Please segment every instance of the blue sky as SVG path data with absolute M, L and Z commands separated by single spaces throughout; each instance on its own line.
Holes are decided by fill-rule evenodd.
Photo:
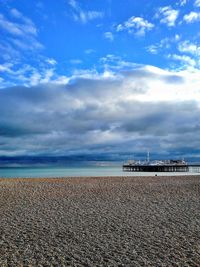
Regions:
M 0 119 L 0 155 L 64 155 L 105 153 L 116 156 L 144 151 L 148 148 L 154 153 L 170 155 L 177 151 L 187 157 L 199 157 L 199 141 L 200 121 L 199 117 L 200 95 L 200 0 L 153 1 L 83 0 L 38 1 L 8 0 L 0 2 L 0 109 L 2 115 Z

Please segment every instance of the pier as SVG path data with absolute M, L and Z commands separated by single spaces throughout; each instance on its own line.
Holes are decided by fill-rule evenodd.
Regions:
M 138 165 L 124 164 L 123 167 L 123 171 L 128 172 L 195 172 L 200 173 L 200 165 L 190 165 L 186 164 L 180 165 L 169 164 L 163 165 L 147 165 L 149 164 L 143 165 Z

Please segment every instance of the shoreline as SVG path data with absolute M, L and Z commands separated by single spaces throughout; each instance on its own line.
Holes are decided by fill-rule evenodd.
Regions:
M 192 176 L 154 176 L 94 177 L 48 178 L 0 178 L 0 266 L 10 266 L 14 267 L 23 266 L 49 266 L 92 267 L 109 266 L 113 267 L 120 266 L 141 266 L 152 267 L 156 266 L 167 267 L 171 266 L 186 267 L 200 266 L 200 210 L 199 202 L 200 188 L 200 175 Z

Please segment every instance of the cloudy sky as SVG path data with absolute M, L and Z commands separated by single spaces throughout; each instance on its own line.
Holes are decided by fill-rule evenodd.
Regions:
M 158 154 L 163 157 L 174 156 L 200 158 L 200 0 L 139 0 L 104 0 L 60 0 L 56 1 L 40 0 L 5 0 L 0 2 L 0 156 L 45 155 L 67 156 L 82 155 L 106 155 L 111 158 L 120 159 L 139 153 L 146 153 L 148 148 L 152 154 Z

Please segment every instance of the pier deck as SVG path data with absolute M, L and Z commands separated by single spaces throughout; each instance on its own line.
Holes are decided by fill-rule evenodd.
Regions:
M 132 172 L 196 172 L 200 173 L 200 165 L 162 165 L 134 165 L 124 164 L 123 167 L 123 171 Z

